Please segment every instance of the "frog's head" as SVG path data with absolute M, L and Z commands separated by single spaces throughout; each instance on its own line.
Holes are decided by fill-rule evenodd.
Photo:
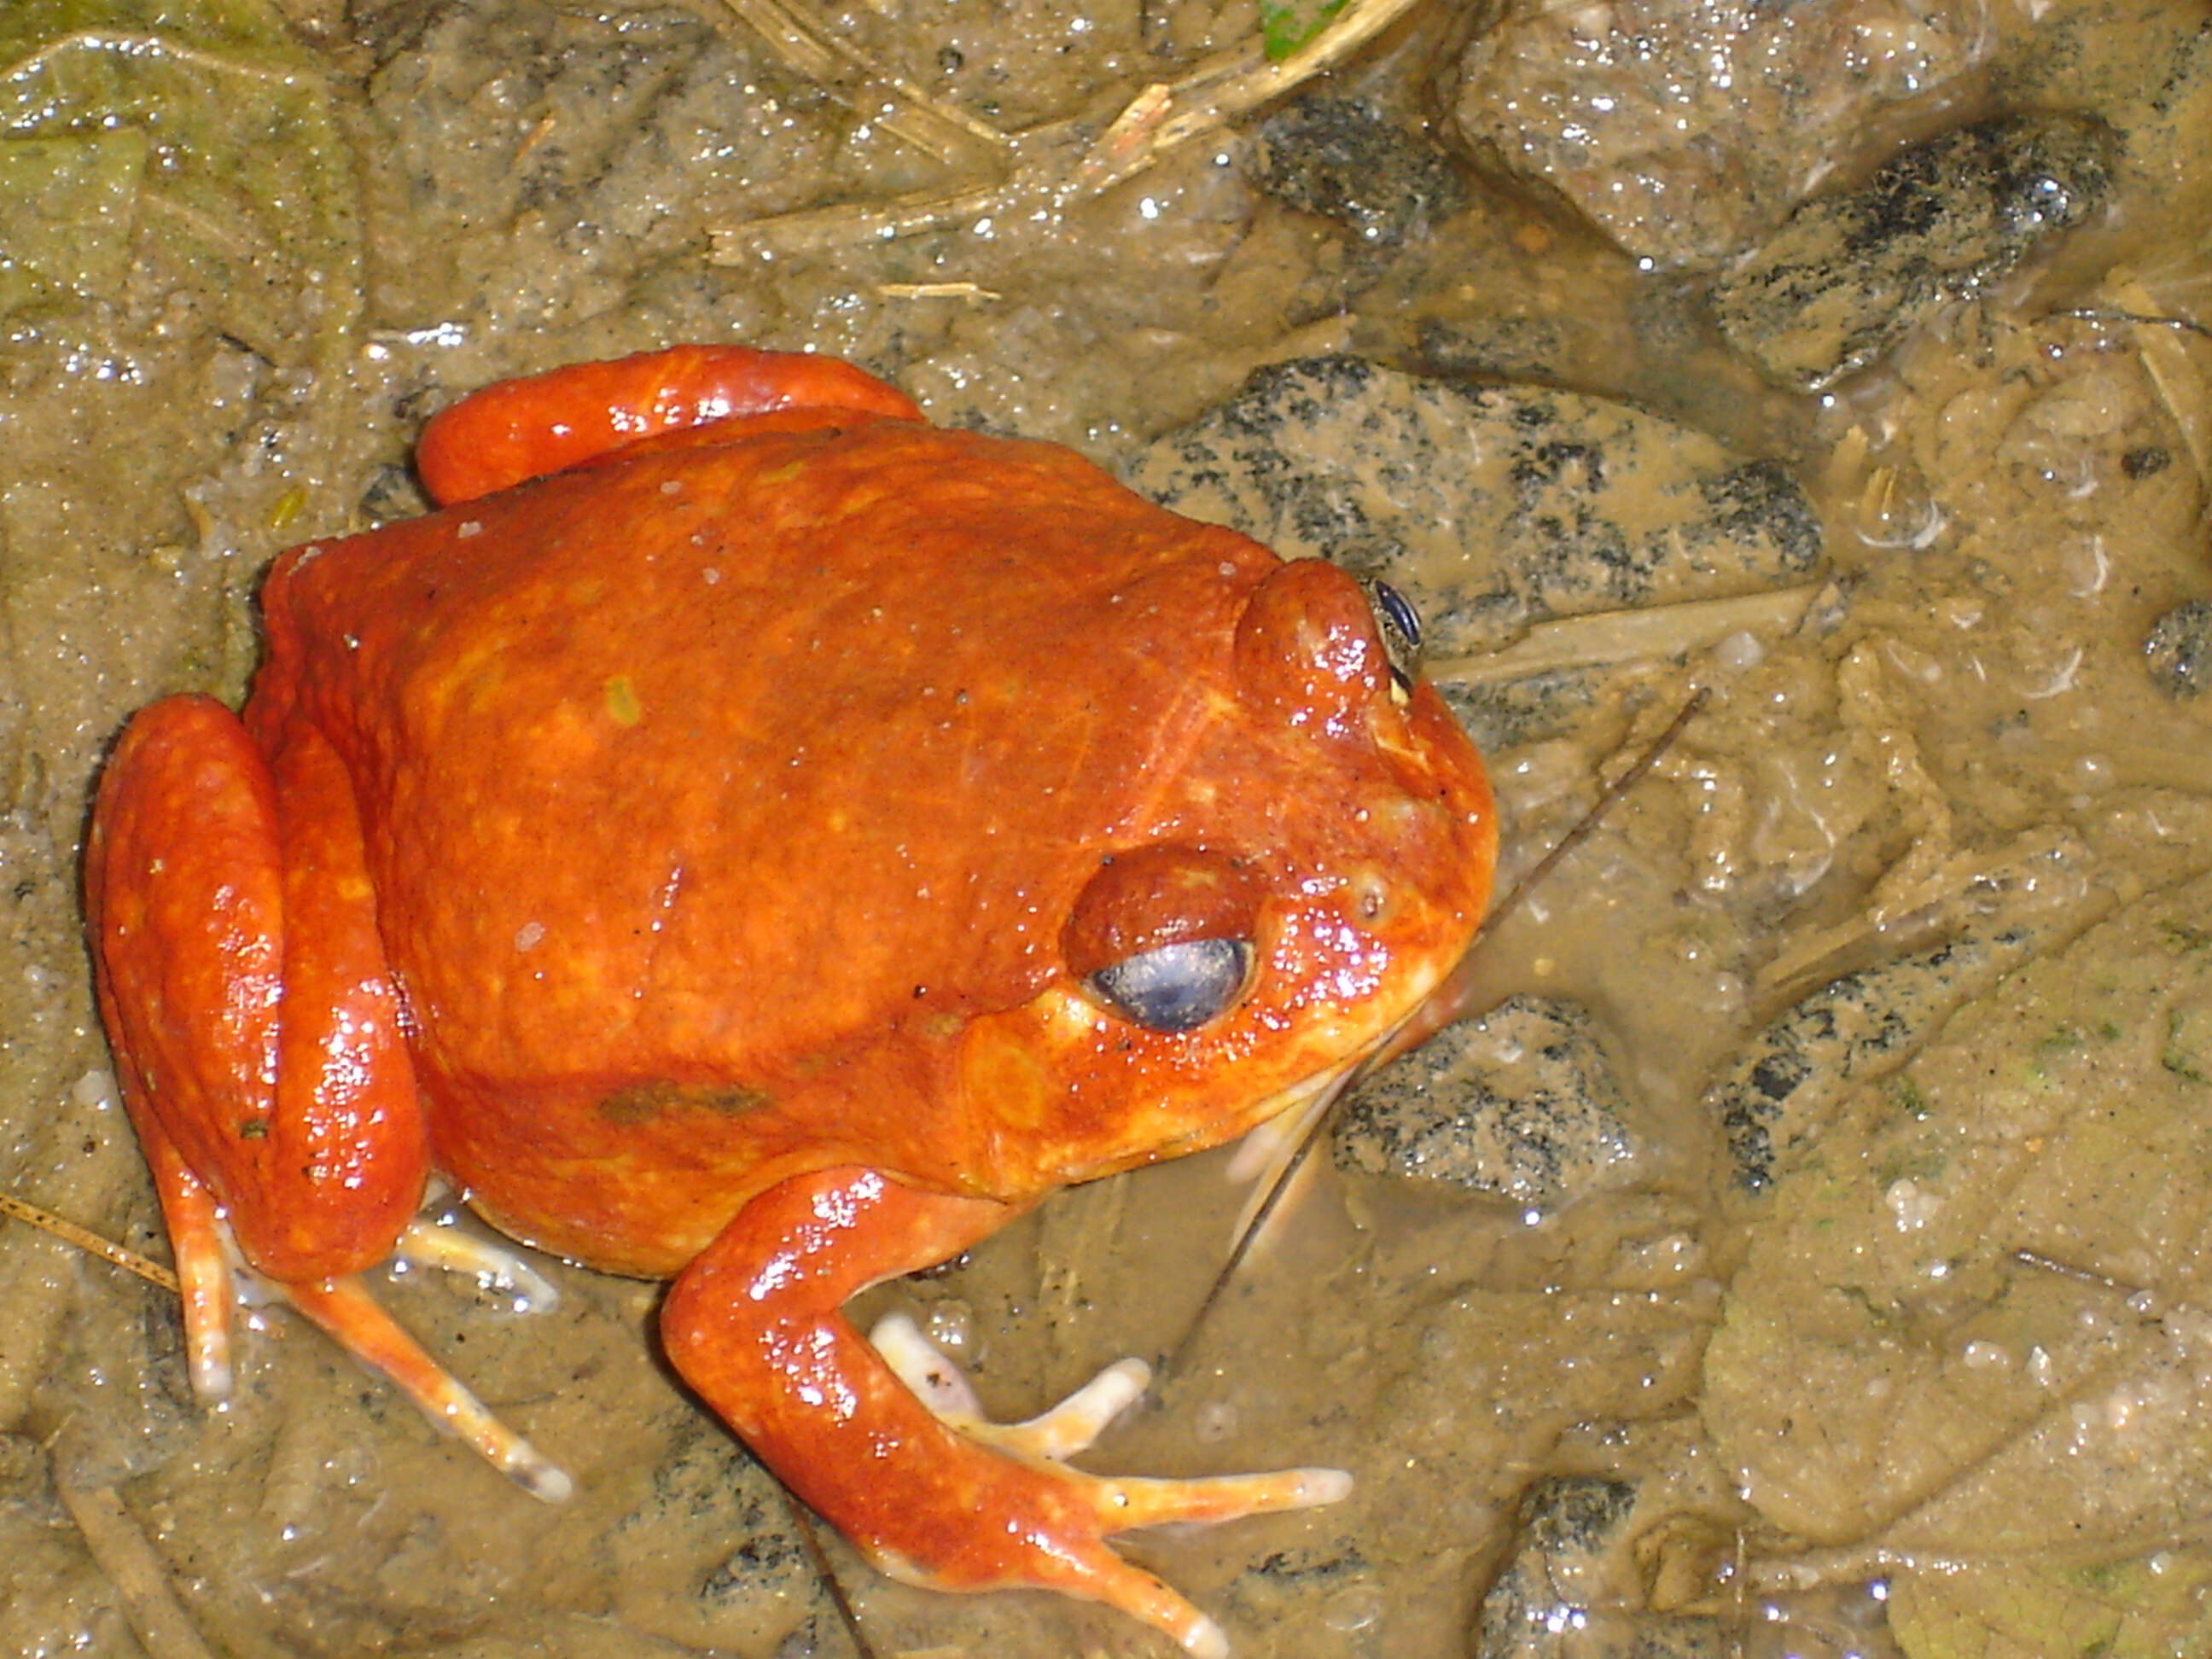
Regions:
M 1311 1100 L 1391 1038 L 1447 976 L 1469 945 L 1488 899 L 1496 842 L 1491 796 L 1479 757 L 1434 689 L 1418 680 L 1419 621 L 1396 592 L 1311 560 L 1276 566 L 1249 588 L 1217 673 L 1198 675 L 1179 763 L 1160 765 L 1126 832 L 1081 870 L 1060 930 L 1059 973 L 1024 1006 L 975 1021 L 962 1044 L 963 1091 L 989 1125 L 994 1165 L 1009 1188 L 1080 1179 L 1216 1145 Z

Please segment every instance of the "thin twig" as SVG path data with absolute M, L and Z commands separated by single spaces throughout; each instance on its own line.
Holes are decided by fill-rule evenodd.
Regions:
M 179 1292 L 179 1282 L 170 1269 L 35 1205 L 5 1193 L 0 1193 L 0 1213 L 12 1216 L 130 1272 L 172 1293 Z
M 2193 332 L 2212 339 L 2212 326 L 2185 317 L 2137 313 L 2117 308 L 2094 307 L 2058 307 L 2051 314 L 2099 323 L 2122 323 L 2137 325 L 2159 326 Z
M 1326 1109 L 1317 1114 L 1304 1137 L 1281 1164 L 1266 1194 L 1251 1212 L 1250 1220 L 1233 1243 L 1221 1267 L 1176 1343 L 1158 1366 L 1155 1376 L 1162 1382 L 1180 1370 L 1206 1322 L 1247 1260 L 1270 1218 L 1291 1188 L 1295 1177 L 1322 1139 L 1341 1103 L 1375 1066 L 1389 1056 L 1378 1052 L 1349 1073 Z M 1602 793 L 1583 817 L 1493 906 L 1477 927 L 1467 947 L 1470 954 L 1588 836 L 1673 745 L 1709 696 L 1708 689 L 1699 686 L 1636 762 Z
M 2162 1298 L 2148 1287 L 2133 1285 L 2096 1270 L 2055 1258 L 2031 1248 L 2022 1247 L 2008 1251 L 2009 1258 L 2016 1264 L 2101 1290 L 2122 1299 L 2130 1310 L 2147 1320 L 2156 1321 L 2160 1315 Z
M 1257 42 L 1215 55 L 1174 82 L 1150 83 L 1138 90 L 1102 133 L 1083 117 L 1048 122 L 1010 136 L 1006 165 L 969 169 L 950 187 L 921 191 L 874 202 L 844 204 L 769 216 L 712 233 L 712 262 L 732 265 L 767 256 L 826 252 L 859 241 L 891 238 L 1006 213 L 1018 203 L 1064 203 L 1095 196 L 1144 172 L 1196 140 L 1207 137 L 1341 62 L 1404 15 L 1415 0 L 1352 0 L 1321 33 L 1288 61 L 1271 62 Z M 823 32 L 799 27 L 799 52 L 833 50 Z M 842 45 L 836 49 L 859 67 L 864 62 Z M 939 112 L 952 107 L 929 100 Z
M 830 1599 L 856 1650 L 860 1659 L 878 1659 L 878 1653 L 863 1631 L 857 1614 L 830 1559 L 810 1513 L 798 1498 L 779 1482 L 779 1489 L 787 1514 L 819 1584 Z

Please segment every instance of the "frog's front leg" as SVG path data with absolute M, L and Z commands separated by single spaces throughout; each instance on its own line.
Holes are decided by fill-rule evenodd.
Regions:
M 483 1408 L 377 1306 L 354 1276 L 387 1256 L 423 1194 L 428 1151 L 393 982 L 384 960 L 350 782 L 335 753 L 311 727 L 271 732 L 260 744 L 226 707 L 206 697 L 176 696 L 151 706 L 132 720 L 104 772 L 87 847 L 86 896 L 103 1015 L 128 1108 L 155 1177 L 184 1292 L 188 1358 L 197 1393 L 216 1401 L 229 1392 L 230 1274 L 220 1234 L 226 1224 L 246 1262 L 356 1356 L 392 1376 L 426 1410 L 531 1488 L 557 1496 L 566 1480 Z
M 989 1200 L 919 1192 L 871 1170 L 845 1167 L 787 1181 L 754 1199 L 674 1284 L 661 1316 L 664 1340 L 677 1370 L 792 1488 L 890 1576 L 942 1590 L 1039 1588 L 1105 1602 L 1156 1626 L 1196 1656 L 1227 1651 L 1219 1627 L 1169 1587 L 1118 1557 L 1103 1540 L 1125 1529 L 1169 1522 L 1213 1521 L 1328 1502 L 1344 1492 L 1346 1478 L 1328 1469 L 1186 1481 L 1100 1477 L 1066 1468 L 1056 1460 L 1088 1436 L 965 1434 L 925 1406 L 838 1311 L 844 1300 L 868 1285 L 945 1260 L 1001 1227 L 1018 1212 Z

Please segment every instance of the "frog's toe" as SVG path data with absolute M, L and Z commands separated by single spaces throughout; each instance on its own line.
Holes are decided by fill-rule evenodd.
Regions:
M 1129 1357 L 1105 1368 L 1085 1385 L 1042 1413 L 1023 1423 L 1000 1425 L 990 1422 L 959 1366 L 924 1337 L 910 1316 L 894 1313 L 879 1321 L 870 1332 L 870 1341 L 898 1377 L 940 1419 L 970 1437 L 1015 1457 L 1059 1462 L 1089 1448 L 1107 1425 L 1142 1395 L 1151 1378 L 1151 1368 L 1141 1359 Z
M 550 1312 L 560 1304 L 559 1290 L 513 1248 L 438 1219 L 418 1216 L 405 1227 L 394 1248 L 393 1255 L 410 1264 L 475 1277 L 482 1288 L 510 1296 L 515 1313 Z
M 234 1382 L 231 1334 L 232 1308 L 248 1284 L 232 1232 L 211 1193 L 190 1170 L 173 1146 L 155 1126 L 142 1131 L 169 1231 L 182 1308 L 187 1370 L 195 1397 L 204 1405 L 217 1405 L 229 1399 Z
M 1111 1421 L 1143 1395 L 1151 1376 L 1149 1365 L 1134 1358 L 1120 1360 L 1041 1415 L 1018 1424 L 994 1424 L 984 1418 L 980 1403 L 959 1367 L 924 1336 L 908 1316 L 894 1313 L 879 1321 L 870 1332 L 871 1343 L 898 1376 L 939 1418 L 969 1437 L 1024 1461 L 1060 1462 L 1087 1449 Z M 1351 1491 L 1353 1478 L 1345 1471 L 1323 1468 L 1303 1468 L 1258 1474 L 1199 1479 L 1079 1477 L 1092 1485 L 1098 1515 L 1107 1533 L 1171 1522 L 1206 1522 L 1318 1506 L 1340 1500 Z
M 941 1420 L 963 1425 L 982 1419 L 981 1405 L 963 1371 L 944 1352 L 923 1336 L 912 1317 L 902 1312 L 883 1316 L 869 1332 L 869 1342 L 900 1380 Z
M 453 1434 L 532 1495 L 550 1503 L 564 1502 L 574 1492 L 572 1478 L 507 1426 L 423 1349 L 380 1307 L 357 1278 L 347 1277 L 282 1286 L 287 1300 L 362 1362 L 384 1375 L 403 1391 L 433 1425 Z
M 1111 1570 L 1101 1573 L 1086 1593 L 1093 1598 L 1120 1610 L 1164 1633 L 1194 1659 L 1226 1659 L 1231 1649 L 1222 1626 L 1168 1586 L 1141 1570 L 1114 1559 Z
M 1171 1522 L 1216 1522 L 1261 1514 L 1308 1509 L 1339 1501 L 1349 1493 L 1354 1482 L 1349 1472 L 1328 1468 L 1297 1468 L 1258 1474 L 1195 1479 L 1124 1477 L 1098 1479 L 1098 1503 L 1113 1531 Z
M 1088 1449 L 1107 1425 L 1143 1395 L 1151 1380 L 1151 1367 L 1144 1361 L 1131 1356 L 1103 1369 L 1086 1383 L 1042 1413 L 1024 1423 L 995 1427 L 993 1443 L 1013 1453 L 1059 1462 Z
M 1195 1659 L 1225 1659 L 1231 1647 L 1220 1626 L 1173 1589 L 1145 1571 L 1124 1560 L 1091 1535 L 1054 1535 L 1054 1571 L 1036 1577 L 1010 1577 L 993 1585 L 954 1581 L 926 1565 L 880 1548 L 867 1552 L 872 1564 L 886 1577 L 921 1588 L 948 1591 L 988 1588 L 1026 1588 L 1050 1589 L 1110 1606 L 1164 1633 Z M 1069 1476 L 1079 1482 L 1088 1477 Z

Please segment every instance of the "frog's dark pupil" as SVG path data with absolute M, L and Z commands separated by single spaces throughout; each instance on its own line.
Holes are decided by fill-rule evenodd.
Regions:
M 1373 613 L 1393 680 L 1401 690 L 1409 691 L 1419 676 L 1423 627 L 1416 608 L 1400 591 L 1381 578 L 1370 575 L 1358 579 Z
M 1372 590 L 1378 608 L 1397 629 L 1410 646 L 1418 648 L 1423 641 L 1423 627 L 1418 613 L 1411 603 L 1396 589 L 1386 581 L 1378 579 L 1374 582 Z
M 1253 955 L 1250 941 L 1228 939 L 1200 939 L 1167 945 L 1127 958 L 1096 971 L 1087 981 L 1094 992 L 1135 1024 L 1163 1032 L 1186 1032 L 1214 1018 L 1229 1006 L 1245 986 Z

